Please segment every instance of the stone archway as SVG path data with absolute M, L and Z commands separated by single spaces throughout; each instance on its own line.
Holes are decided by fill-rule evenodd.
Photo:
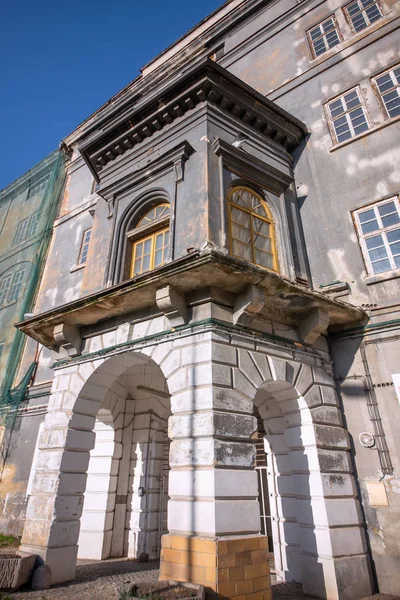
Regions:
M 160 489 L 165 459 L 164 447 L 170 408 L 168 386 L 160 367 L 144 353 L 125 352 L 120 354 L 63 369 L 57 373 L 42 436 L 39 442 L 39 455 L 21 548 L 39 555 L 52 568 L 52 584 L 74 578 L 78 545 L 81 544 L 81 556 L 88 558 L 104 558 L 111 555 L 135 557 L 145 551 L 152 559 L 160 552 Z M 82 511 L 82 531 L 79 535 Z
M 306 593 L 330 600 L 357 597 L 359 586 L 369 589 L 369 571 L 361 515 L 352 474 L 348 434 L 344 428 L 333 380 L 328 367 L 322 361 L 306 364 L 239 349 L 239 368 L 245 378 L 242 385 L 249 397 L 253 392 L 254 403 L 263 421 L 266 433 L 265 444 L 269 467 L 269 488 L 273 529 L 275 562 L 280 580 L 301 582 Z

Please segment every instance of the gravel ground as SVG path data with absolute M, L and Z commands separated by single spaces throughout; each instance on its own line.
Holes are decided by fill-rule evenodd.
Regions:
M 124 559 L 110 559 L 105 561 L 78 561 L 75 580 L 71 583 L 59 585 L 45 591 L 36 592 L 24 590 L 11 594 L 5 594 L 6 598 L 12 600 L 119 600 L 120 592 L 136 582 L 143 581 L 157 581 L 159 564 L 157 560 L 146 563 Z M 292 583 L 279 583 L 272 574 L 271 579 L 273 594 L 273 600 L 317 600 L 313 597 L 303 594 L 301 585 Z M 382 594 L 363 600 L 399 600 L 399 597 Z
M 78 561 L 75 580 L 71 583 L 53 587 L 49 590 L 37 592 L 26 590 L 8 595 L 13 600 L 118 600 L 121 591 L 129 587 L 134 583 L 140 581 L 157 581 L 159 563 L 155 561 L 146 563 L 124 559 L 110 559 L 102 562 L 94 561 Z M 295 584 L 278 583 L 272 576 L 273 594 L 273 600 L 314 600 L 309 596 L 305 596 L 301 590 L 301 585 Z

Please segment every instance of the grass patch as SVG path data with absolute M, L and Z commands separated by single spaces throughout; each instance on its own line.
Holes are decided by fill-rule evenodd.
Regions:
M 0 534 L 0 548 L 15 547 L 19 546 L 20 542 L 20 539 L 10 535 L 6 535 Z

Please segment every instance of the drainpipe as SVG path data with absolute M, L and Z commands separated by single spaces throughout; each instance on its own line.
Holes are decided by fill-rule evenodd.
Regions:
M 373 426 L 381 469 L 384 475 L 393 475 L 393 467 L 382 423 L 374 385 L 368 360 L 366 349 L 369 344 L 382 343 L 392 341 L 396 341 L 400 339 L 400 334 L 387 337 L 376 337 L 373 339 L 365 340 L 361 343 L 359 348 L 364 371 L 364 375 L 351 375 L 344 378 L 339 378 L 339 380 L 352 379 L 359 379 L 363 381 L 369 415 Z M 359 335 L 351 335 L 342 337 L 334 341 L 331 346 L 331 352 L 337 343 L 349 339 L 353 339 L 361 336 Z

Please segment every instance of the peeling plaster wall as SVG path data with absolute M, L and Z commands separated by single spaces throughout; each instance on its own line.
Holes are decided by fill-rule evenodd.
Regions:
M 337 2 L 311 3 L 295 17 L 283 19 L 284 24 L 276 22 L 262 33 L 263 24 L 283 14 L 294 7 L 294 2 L 279 2 L 266 9 L 249 28 L 243 27 L 240 35 L 236 33 L 226 43 L 227 54 L 221 61 L 222 65 L 307 124 L 311 134 L 306 147 L 299 155 L 295 170 L 296 184 L 311 271 L 315 287 L 337 280 L 349 282 L 352 290 L 350 300 L 356 303 L 378 302 L 382 304 L 398 299 L 398 284 L 393 282 L 367 287 L 364 280 L 366 273 L 350 211 L 400 191 L 400 178 L 398 166 L 400 157 L 400 123 L 396 122 L 331 152 L 333 145 L 324 110 L 324 103 L 341 93 L 360 85 L 371 124 L 378 126 L 385 122 L 369 79 L 400 60 L 397 29 L 392 32 L 386 22 L 398 15 L 398 5 L 393 2 L 383 3 L 387 17 L 355 36 L 351 34 L 341 13 L 337 12 L 340 27 L 347 38 L 347 49 L 340 54 L 337 46 L 313 61 L 307 44 L 306 31 L 343 5 Z M 257 27 L 258 42 L 249 40 L 250 27 Z M 252 49 L 239 46 L 243 38 Z M 370 43 L 374 34 L 380 36 L 375 43 Z
M 225 54 L 219 61 L 221 65 L 307 124 L 311 134 L 305 146 L 294 155 L 295 182 L 310 269 L 315 288 L 336 280 L 347 282 L 352 292 L 344 298 L 356 304 L 398 304 L 400 278 L 367 285 L 365 267 L 350 212 L 367 204 L 399 192 L 400 122 L 394 121 L 386 126 L 369 78 L 400 61 L 399 36 L 393 21 L 399 13 L 399 2 L 383 1 L 384 18 L 365 30 L 353 36 L 340 8 L 344 4 L 336 0 L 297 3 L 292 0 L 282 0 L 265 6 L 225 36 Z M 345 420 L 349 431 L 354 465 L 359 482 L 370 545 L 381 592 L 400 593 L 396 579 L 400 564 L 399 499 L 399 466 L 400 448 L 396 429 L 400 407 L 391 384 L 391 374 L 399 371 L 399 341 L 368 345 L 367 358 L 375 388 L 378 406 L 394 472 L 383 480 L 389 506 L 374 506 L 370 500 L 367 483 L 378 483 L 382 476 L 378 452 L 361 447 L 358 440 L 359 432 L 370 431 L 373 426 L 361 377 L 365 377 L 365 367 L 360 357 L 360 337 L 340 342 L 333 351 Z M 112 222 L 105 201 L 92 192 L 93 178 L 76 149 L 72 158 L 67 187 L 59 219 L 56 224 L 48 261 L 36 308 L 39 313 L 103 288 L 111 245 Z M 217 168 L 218 161 L 210 145 L 224 128 L 205 129 L 201 120 L 176 130 L 172 126 L 161 147 L 166 150 L 182 139 L 187 139 L 196 152 L 185 165 L 184 181 L 177 184 L 175 257 L 184 256 L 188 247 L 200 247 L 209 242 L 226 249 L 226 231 L 221 230 L 220 190 L 215 179 L 207 177 L 207 162 Z M 356 85 L 360 86 L 371 124 L 377 130 L 334 150 L 324 110 L 324 103 Z M 334 12 L 345 39 L 342 43 L 317 59 L 312 59 L 306 39 L 306 31 Z M 176 191 L 172 171 L 161 174 L 157 181 L 146 181 L 121 199 L 114 218 L 116 229 L 127 206 L 157 186 L 162 187 L 172 200 Z M 88 257 L 89 268 L 75 270 L 83 230 L 92 226 L 93 234 Z M 284 274 L 293 275 L 292 254 L 288 235 L 278 236 L 280 258 L 285 263 Z M 51 366 L 54 359 L 49 351 L 43 350 L 36 382 L 47 381 L 53 377 Z M 134 337 L 169 328 L 162 318 L 133 326 Z M 150 163 L 155 152 L 151 137 L 134 160 L 135 169 Z M 394 336 L 400 314 L 397 305 L 389 314 L 370 313 L 372 324 L 391 321 Z M 118 333 L 107 333 L 102 346 L 112 345 L 118 338 Z M 229 185 L 233 176 L 225 174 L 225 184 Z M 230 139 L 237 133 L 228 127 Z M 207 193 L 212 202 L 207 210 Z M 94 351 L 87 341 L 86 350 Z M 88 209 L 95 209 L 94 219 Z

